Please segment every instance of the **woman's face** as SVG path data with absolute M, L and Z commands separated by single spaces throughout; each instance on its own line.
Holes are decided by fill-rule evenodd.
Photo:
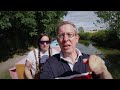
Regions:
M 40 47 L 41 51 L 46 52 L 48 49 L 50 45 L 50 41 L 48 37 L 49 36 L 43 36 L 39 42 Z

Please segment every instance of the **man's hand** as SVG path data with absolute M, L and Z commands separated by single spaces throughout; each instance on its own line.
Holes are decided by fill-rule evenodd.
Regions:
M 99 57 L 95 55 L 91 55 L 89 58 L 89 66 L 91 70 L 92 71 L 96 74 L 100 74 L 107 70 L 106 66 L 105 65 L 103 60 Z
M 99 57 L 95 55 L 90 55 L 89 60 L 88 58 L 88 63 L 90 70 L 96 74 L 96 75 L 100 75 L 101 79 L 112 79 L 112 77 L 108 70 L 107 71 L 107 67 L 105 65 L 103 60 Z M 85 62 L 85 61 L 84 60 L 84 62 Z

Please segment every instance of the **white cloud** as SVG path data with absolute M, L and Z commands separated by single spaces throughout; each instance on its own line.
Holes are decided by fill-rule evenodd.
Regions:
M 64 17 L 64 21 L 66 21 L 66 20 L 71 22 L 75 24 L 77 28 L 82 27 L 86 30 L 100 29 L 103 29 L 99 27 L 101 27 L 105 28 L 105 24 L 99 24 L 98 26 L 98 23 L 96 27 L 93 23 L 96 23 L 96 20 L 100 20 L 99 19 L 95 13 L 93 12 L 95 11 L 69 11 L 67 15 L 67 16 Z

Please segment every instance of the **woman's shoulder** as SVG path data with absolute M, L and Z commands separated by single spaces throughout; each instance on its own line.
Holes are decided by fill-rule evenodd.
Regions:
M 37 52 L 38 52 L 38 48 L 33 49 Z
M 38 53 L 38 49 L 36 48 L 35 48 L 31 49 L 32 50 L 28 53 L 30 54 L 33 54 L 35 50 L 36 53 Z

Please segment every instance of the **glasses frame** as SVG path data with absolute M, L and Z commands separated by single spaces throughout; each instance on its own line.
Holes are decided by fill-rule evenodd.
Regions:
M 57 37 L 63 39 L 66 34 L 68 37 L 69 38 L 71 38 L 75 36 L 76 36 L 76 34 L 71 32 L 66 33 L 58 34 Z

